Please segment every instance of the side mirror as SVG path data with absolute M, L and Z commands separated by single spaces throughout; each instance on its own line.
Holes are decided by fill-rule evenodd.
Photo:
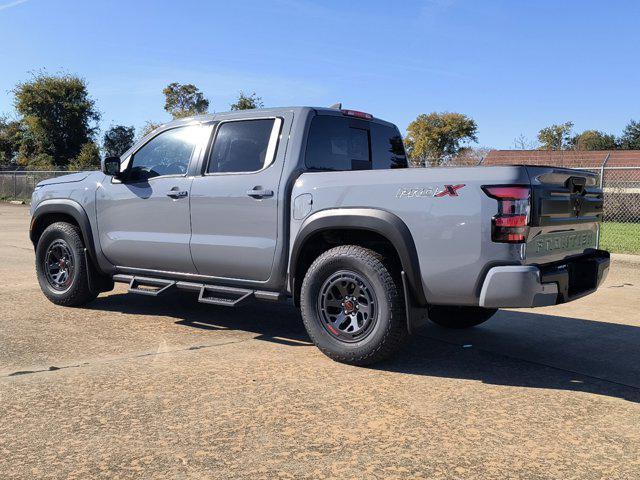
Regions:
M 120 157 L 108 157 L 104 159 L 102 171 L 107 175 L 118 177 L 120 173 Z

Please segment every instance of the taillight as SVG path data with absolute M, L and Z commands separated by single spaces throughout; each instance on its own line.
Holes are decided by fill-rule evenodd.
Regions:
M 498 200 L 498 212 L 492 219 L 492 241 L 504 243 L 524 243 L 527 238 L 530 207 L 530 188 L 527 186 L 482 186 L 484 192 L 490 197 Z

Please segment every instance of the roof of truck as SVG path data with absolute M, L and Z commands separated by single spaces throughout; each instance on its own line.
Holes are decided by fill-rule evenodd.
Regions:
M 189 117 L 173 120 L 162 125 L 162 127 L 181 125 L 193 122 L 203 122 L 221 120 L 231 118 L 238 118 L 255 116 L 256 114 L 263 115 L 277 115 L 286 112 L 293 112 L 294 115 L 307 112 L 314 111 L 320 114 L 331 115 L 343 115 L 346 110 L 334 108 L 305 106 L 292 106 L 288 107 L 274 107 L 246 110 L 239 110 L 220 112 Z M 369 121 L 377 122 L 392 125 L 392 123 L 373 116 Z

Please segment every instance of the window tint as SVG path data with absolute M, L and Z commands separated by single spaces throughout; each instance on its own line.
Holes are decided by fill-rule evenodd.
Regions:
M 404 148 L 402 138 L 397 128 L 371 122 L 372 164 L 373 169 L 406 168 L 408 167 L 407 159 Z
M 218 129 L 210 156 L 207 173 L 234 172 L 251 172 L 260 170 L 266 166 L 265 161 L 270 164 L 275 153 L 275 143 L 278 132 L 275 132 L 275 128 L 279 128 L 280 120 L 274 126 L 274 119 L 259 119 L 257 120 L 247 120 L 222 123 Z M 273 131 L 275 136 L 272 143 L 273 149 L 268 152 Z
M 402 140 L 397 128 L 372 122 L 367 122 L 348 118 L 325 115 L 318 115 L 312 120 L 306 150 L 305 162 L 308 168 L 316 170 L 346 170 L 402 168 L 408 166 Z
M 319 170 L 347 170 L 370 169 L 369 130 L 350 126 L 349 119 L 332 116 L 318 115 L 312 121 L 307 144 L 305 161 L 308 168 Z
M 195 147 L 200 139 L 201 128 L 198 124 L 195 126 L 181 127 L 165 131 L 152 139 L 137 151 L 133 156 L 129 179 L 133 181 L 144 181 L 157 176 L 166 175 L 185 175 Z

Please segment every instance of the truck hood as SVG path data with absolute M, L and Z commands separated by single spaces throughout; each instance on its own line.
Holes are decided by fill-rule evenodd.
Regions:
M 80 172 L 56 177 L 41 181 L 36 185 L 40 186 L 69 183 L 78 182 L 82 181 L 88 177 L 92 172 L 88 171 L 86 172 Z

